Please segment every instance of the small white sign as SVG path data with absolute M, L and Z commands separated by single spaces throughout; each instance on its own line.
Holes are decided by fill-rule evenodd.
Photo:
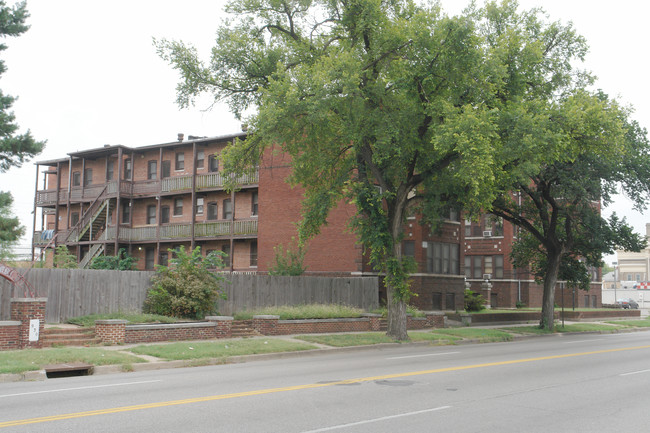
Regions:
M 31 319 L 30 321 L 29 334 L 29 341 L 31 342 L 35 342 L 39 340 L 40 319 Z

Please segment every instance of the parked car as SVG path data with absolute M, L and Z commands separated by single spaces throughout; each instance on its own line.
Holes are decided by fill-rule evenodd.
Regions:
M 630 298 L 624 298 L 622 299 L 618 299 L 617 301 L 617 305 L 619 305 L 624 309 L 638 309 L 639 307 L 638 303 L 634 300 Z

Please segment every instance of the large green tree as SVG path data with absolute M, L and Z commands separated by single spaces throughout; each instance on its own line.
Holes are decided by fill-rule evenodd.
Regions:
M 0 172 L 4 172 L 13 167 L 18 167 L 31 157 L 41 152 L 44 146 L 44 142 L 36 141 L 29 132 L 19 133 L 19 127 L 15 122 L 15 115 L 10 109 L 16 97 L 5 95 L 0 89 Z M 18 218 L 12 217 L 11 210 L 12 198 L 9 192 L 0 191 L 0 255 L 9 252 L 10 248 L 24 233 L 24 229 L 20 224 Z M 26 3 L 22 2 L 10 7 L 4 1 L 0 1 L 0 36 L 4 38 L 19 36 L 30 28 L 25 23 L 29 15 L 26 9 Z M 0 59 L 0 75 L 7 70 L 4 61 Z M 7 48 L 6 44 L 0 42 L 0 52 Z
M 555 290 L 558 279 L 585 290 L 589 290 L 590 276 L 589 269 L 602 266 L 602 254 L 612 254 L 616 249 L 639 251 L 647 245 L 645 240 L 615 214 L 607 220 L 600 215 L 600 204 L 608 205 L 619 190 L 632 199 L 637 209 L 643 210 L 650 196 L 650 147 L 645 130 L 629 118 L 630 113 L 600 93 L 591 95 L 585 92 L 579 92 L 556 103 L 549 118 L 547 133 L 566 143 L 564 156 L 533 170 L 527 170 L 524 175 L 507 184 L 516 194 L 502 194 L 493 204 L 492 212 L 522 229 L 512 255 L 514 265 L 521 268 L 529 267 L 537 279 L 543 281 L 543 302 L 540 328 L 553 330 L 554 321 Z
M 201 61 L 195 49 L 178 41 L 156 41 L 159 52 L 183 76 L 176 90 L 180 106 L 192 105 L 197 95 L 207 92 L 228 103 L 238 116 L 251 107 L 256 112 L 247 119 L 250 133 L 246 140 L 235 144 L 226 151 L 226 166 L 235 172 L 255 167 L 266 149 L 275 146 L 293 158 L 290 181 L 306 188 L 300 232 L 301 242 L 318 233 L 330 210 L 343 199 L 353 202 L 359 211 L 352 224 L 376 269 L 384 274 L 388 297 L 388 335 L 398 339 L 407 339 L 405 307 L 411 295 L 408 277 L 414 263 L 402 257 L 401 244 L 406 211 L 421 212 L 430 223 L 439 218 L 442 202 L 470 210 L 488 208 L 495 197 L 495 180 L 510 160 L 501 161 L 504 123 L 522 117 L 534 127 L 545 119 L 535 113 L 554 97 L 576 86 L 582 78 L 571 69 L 571 62 L 585 53 L 586 46 L 570 27 L 547 22 L 539 10 L 517 13 L 517 2 L 489 3 L 482 9 L 471 7 L 459 16 L 447 17 L 437 4 L 421 6 L 407 0 L 233 0 L 226 8 L 234 16 L 220 26 L 209 64 Z M 540 157 L 533 152 L 536 135 L 531 137 L 523 154 L 534 154 L 530 166 L 557 155 L 553 153 Z

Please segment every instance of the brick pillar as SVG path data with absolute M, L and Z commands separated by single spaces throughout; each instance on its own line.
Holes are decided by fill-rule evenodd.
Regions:
M 369 331 L 379 331 L 380 329 L 380 323 L 382 315 L 378 314 L 369 313 L 365 313 L 361 315 L 361 317 L 365 317 L 369 319 Z
M 210 322 L 215 324 L 216 330 L 216 338 L 232 338 L 232 325 L 234 318 L 230 316 L 207 316 L 205 319 Z
M 47 298 L 13 298 L 11 301 L 11 318 L 12 320 L 21 322 L 20 329 L 19 344 L 20 348 L 38 348 L 42 347 L 42 336 L 44 328 Z
M 119 319 L 107 319 L 105 320 L 99 320 L 95 321 L 95 333 L 98 338 L 100 338 L 103 343 L 114 344 L 124 344 L 126 340 L 126 327 L 127 321 Z
M 257 315 L 253 317 L 253 328 L 257 331 L 263 335 L 277 335 L 277 330 L 278 322 L 280 317 L 276 315 Z

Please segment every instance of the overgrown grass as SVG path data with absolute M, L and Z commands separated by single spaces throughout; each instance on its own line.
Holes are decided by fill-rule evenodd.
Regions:
M 152 356 L 166 360 L 192 360 L 212 358 L 224 358 L 232 356 L 297 351 L 315 349 L 315 346 L 307 344 L 288 341 L 280 339 L 257 339 L 235 340 L 220 342 L 203 342 L 177 343 L 154 345 L 145 345 L 139 346 L 129 349 L 132 353 Z
M 332 304 L 305 304 L 307 305 L 289 306 L 278 306 L 270 307 L 254 310 L 241 311 L 234 314 L 234 320 L 248 320 L 257 315 L 279 315 L 281 320 L 302 319 L 319 319 L 342 318 L 355 318 L 360 317 L 364 310 L 357 308 L 348 306 Z
M 179 321 L 179 319 L 171 317 L 159 315 L 138 313 L 139 312 L 116 312 L 118 313 L 95 314 L 71 318 L 66 321 L 69 323 L 87 327 L 91 327 L 95 326 L 95 321 L 98 320 L 117 319 L 126 320 L 131 323 L 174 323 Z
M 97 348 L 52 348 L 50 349 L 28 349 L 16 351 L 4 351 L 0 352 L 0 373 L 20 373 L 28 371 L 40 370 L 45 365 L 62 363 L 81 362 L 96 365 L 132 364 L 146 361 L 131 355 Z

